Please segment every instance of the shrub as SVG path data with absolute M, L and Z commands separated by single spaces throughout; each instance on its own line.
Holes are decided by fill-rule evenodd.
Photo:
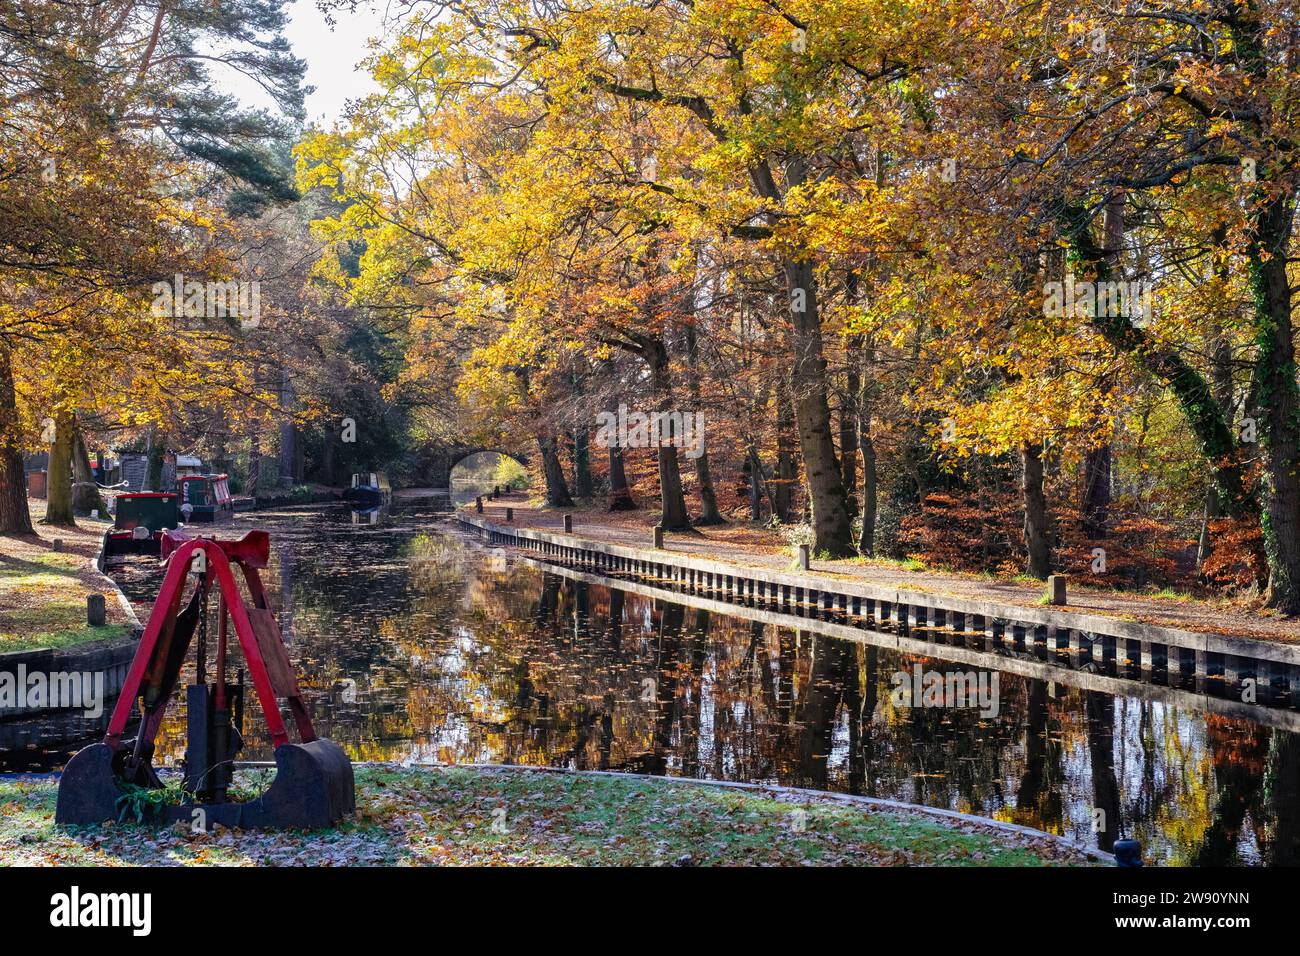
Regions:
M 1262 533 L 1258 526 L 1228 518 L 1210 521 L 1210 539 L 1213 547 L 1202 566 L 1202 576 L 1209 583 L 1224 587 L 1231 587 L 1245 590 L 1251 588 L 1262 575 L 1259 558 Z
M 927 495 L 917 512 L 901 517 L 898 539 L 904 553 L 929 565 L 965 571 L 993 571 L 1015 574 L 1023 566 L 1022 523 L 1018 501 L 1007 495 L 992 499 L 971 493 L 945 492 Z

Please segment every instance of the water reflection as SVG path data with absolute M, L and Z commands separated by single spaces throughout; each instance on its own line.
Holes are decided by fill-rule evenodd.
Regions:
M 927 671 L 970 670 L 967 666 L 702 610 L 546 571 L 461 539 L 431 513 L 380 514 L 372 522 L 354 523 L 350 514 L 300 513 L 241 517 L 272 532 L 277 606 L 320 732 L 345 745 L 355 758 L 527 763 L 757 781 L 840 790 L 968 811 L 1034 826 L 1107 848 L 1121 837 L 1137 837 L 1154 861 L 1185 864 L 1296 863 L 1300 853 L 1300 743 L 1295 734 L 1236 719 L 999 672 L 1000 711 L 987 719 L 975 708 L 900 708 L 891 697 L 891 676 L 920 661 Z M 126 587 L 145 598 L 157 587 L 157 572 L 138 567 L 121 575 Z M 162 735 L 162 750 L 180 756 L 182 727 L 177 710 Z M 259 718 L 252 718 L 248 758 L 270 757 Z

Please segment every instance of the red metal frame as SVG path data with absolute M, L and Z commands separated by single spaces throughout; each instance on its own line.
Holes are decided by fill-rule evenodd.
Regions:
M 266 593 L 257 569 L 266 567 L 269 556 L 269 534 L 253 530 L 237 541 L 223 541 L 211 538 L 192 539 L 169 532 L 162 533 L 161 548 L 168 565 L 149 623 L 144 633 L 111 716 L 104 742 L 116 750 L 122 747 L 122 737 L 163 629 L 176 619 L 190 567 L 200 550 L 208 563 L 203 585 L 218 584 L 242 651 L 275 748 L 290 742 L 269 674 L 254 633 L 243 598 L 236 585 L 230 564 L 239 564 L 255 607 L 269 609 Z M 303 744 L 317 739 L 303 700 L 300 696 L 287 698 Z M 164 703 L 148 726 L 142 727 L 140 733 L 152 742 L 166 708 Z M 221 625 L 224 631 L 224 612 Z
M 265 569 L 269 562 L 269 533 L 259 530 L 252 530 L 236 541 L 220 540 L 213 538 L 199 539 L 220 549 L 225 556 L 248 568 Z M 160 538 L 160 556 L 165 560 L 184 544 L 196 540 L 183 532 L 164 530 Z

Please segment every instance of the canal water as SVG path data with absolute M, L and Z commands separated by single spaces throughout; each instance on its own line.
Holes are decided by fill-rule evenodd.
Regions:
M 329 510 L 237 515 L 233 535 L 255 526 L 271 531 L 273 560 L 264 577 L 312 706 L 318 732 L 344 745 L 354 759 L 538 764 L 771 783 L 849 792 L 965 811 L 1039 828 L 1106 849 L 1121 836 L 1140 839 L 1149 863 L 1190 865 L 1300 863 L 1300 736 L 1247 721 L 995 671 L 981 671 L 985 684 L 996 674 L 996 715 L 978 706 L 906 707 L 895 690 L 899 673 L 969 671 L 968 667 L 812 633 L 710 612 L 552 573 L 460 534 L 442 513 L 410 511 L 370 516 Z M 138 563 L 117 573 L 128 595 L 148 605 L 161 579 L 155 567 Z M 244 759 L 270 759 L 264 727 L 251 693 Z M 183 753 L 183 726 L 177 705 L 160 741 L 164 761 Z

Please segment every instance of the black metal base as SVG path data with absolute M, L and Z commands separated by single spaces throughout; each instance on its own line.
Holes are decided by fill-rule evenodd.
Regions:
M 269 790 L 256 800 L 246 803 L 227 802 L 207 804 L 190 801 L 181 804 L 162 807 L 155 823 L 168 824 L 180 821 L 209 828 L 215 824 L 248 829 L 311 829 L 331 826 L 345 815 L 355 811 L 355 784 L 352 766 L 343 749 L 329 740 L 320 739 L 306 744 L 287 744 L 276 749 L 276 776 Z M 116 820 L 120 813 L 117 799 L 123 794 L 114 765 L 115 751 L 99 742 L 81 750 L 69 761 L 60 779 L 55 818 L 57 824 L 90 825 Z

